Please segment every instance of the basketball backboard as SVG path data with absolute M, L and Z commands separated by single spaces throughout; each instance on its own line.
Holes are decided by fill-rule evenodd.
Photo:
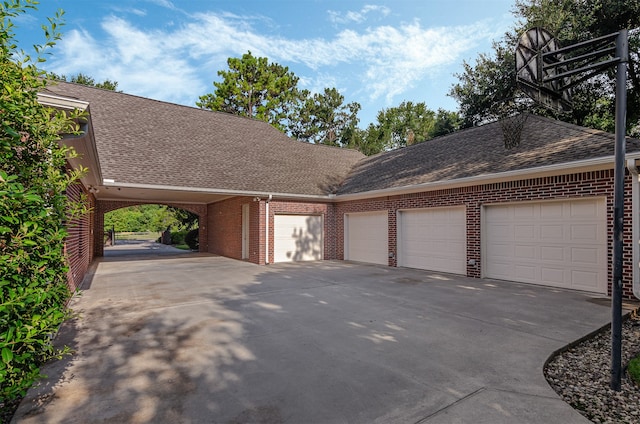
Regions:
M 535 101 L 546 106 L 562 112 L 571 110 L 571 90 L 567 88 L 568 82 L 565 78 L 553 79 L 556 75 L 564 72 L 564 68 L 561 63 L 563 58 L 558 56 L 543 55 L 558 50 L 560 46 L 556 39 L 546 29 L 536 27 L 528 30 L 519 38 L 515 53 L 516 65 L 516 80 L 519 87 Z

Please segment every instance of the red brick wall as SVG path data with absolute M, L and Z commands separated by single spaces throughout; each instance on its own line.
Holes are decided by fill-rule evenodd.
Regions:
M 94 233 L 94 212 L 95 200 L 92 194 L 88 193 L 81 183 L 77 183 L 68 187 L 66 192 L 68 200 L 74 203 L 84 203 L 86 207 L 87 212 L 68 220 L 66 224 L 68 235 L 65 242 L 65 252 L 69 266 L 69 270 L 67 276 L 67 283 L 71 291 L 76 290 L 80 285 L 94 256 L 94 246 L 92 242 L 92 237 Z
M 204 252 L 208 251 L 207 210 L 207 206 L 203 204 L 177 203 L 169 202 L 165 203 L 157 202 L 127 201 L 103 200 L 96 201 L 96 211 L 94 220 L 95 232 L 95 236 L 93 241 L 94 245 L 95 256 L 104 256 L 104 214 L 117 209 L 145 204 L 160 204 L 180 208 L 197 214 L 199 218 L 199 251 Z
M 467 276 L 478 277 L 482 276 L 481 263 L 481 206 L 488 204 L 538 200 L 567 199 L 596 196 L 606 197 L 608 237 L 608 246 L 612 246 L 613 188 L 613 170 L 604 170 L 566 175 L 527 179 L 515 181 L 441 190 L 339 203 L 335 205 L 335 221 L 336 259 L 344 259 L 344 214 L 352 212 L 362 212 L 380 210 L 387 210 L 389 218 L 389 251 L 394 253 L 394 257 L 389 262 L 390 266 L 397 266 L 396 216 L 399 209 L 422 208 L 465 205 L 467 210 L 467 260 L 475 259 L 475 265 L 467 265 Z M 625 186 L 625 225 L 624 236 L 625 246 L 623 262 L 624 266 L 624 297 L 632 298 L 632 237 L 631 218 L 632 214 L 631 191 L 631 177 L 627 175 Z M 609 262 L 608 269 L 609 293 L 612 272 L 611 265 L 611 248 L 609 247 Z
M 235 197 L 226 200 L 208 205 L 208 226 L 209 252 L 237 259 L 242 259 L 242 208 L 243 204 L 249 204 L 249 261 L 258 264 L 264 264 L 264 253 L 260 242 L 264 240 L 264 227 L 259 217 L 264 216 L 264 201 L 256 202 L 250 197 Z

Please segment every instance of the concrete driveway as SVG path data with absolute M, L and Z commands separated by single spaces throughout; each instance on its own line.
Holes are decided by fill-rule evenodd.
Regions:
M 212 255 L 194 254 L 181 256 L 121 257 L 104 258 L 72 305 L 78 317 L 63 328 L 57 340 L 75 348 L 76 354 L 44 367 L 49 378 L 28 393 L 13 421 L 17 423 L 488 423 L 585 423 L 589 422 L 559 399 L 547 384 L 541 370 L 546 359 L 555 350 L 607 323 L 611 314 L 607 305 L 583 293 L 512 283 L 341 262 L 324 262 L 259 266 Z

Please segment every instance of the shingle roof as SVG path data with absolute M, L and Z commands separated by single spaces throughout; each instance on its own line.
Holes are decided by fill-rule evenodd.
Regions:
M 202 188 L 211 190 L 279 193 L 295 195 L 325 195 L 333 193 L 341 195 L 484 176 L 598 158 L 611 158 L 614 153 L 614 135 L 529 114 L 522 131 L 521 144 L 511 149 L 505 149 L 502 128 L 499 122 L 464 130 L 404 148 L 367 157 L 356 151 L 294 141 L 264 122 L 219 112 L 213 112 L 75 84 L 61 82 L 48 88 L 51 93 L 89 102 L 97 149 L 103 177 L 124 184 Z M 627 138 L 627 153 L 640 153 L 640 140 Z
M 522 131 L 520 145 L 511 149 L 505 149 L 502 128 L 499 122 L 464 130 L 404 148 L 365 158 L 356 164 L 338 191 L 338 195 L 348 194 L 428 183 L 439 182 L 539 167 L 603 157 L 614 156 L 614 136 L 611 134 L 529 114 Z M 627 152 L 640 152 L 640 140 L 627 138 Z
M 308 195 L 325 195 L 334 191 L 356 162 L 365 157 L 356 151 L 294 141 L 267 123 L 225 113 L 208 111 L 81 85 L 61 82 L 47 88 L 55 95 L 88 101 L 102 174 L 105 179 L 112 179 L 119 183 L 198 188 L 238 191 L 286 193 Z

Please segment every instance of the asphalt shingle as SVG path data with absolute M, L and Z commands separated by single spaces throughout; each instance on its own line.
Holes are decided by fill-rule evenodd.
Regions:
M 429 183 L 442 182 L 593 159 L 614 156 L 614 135 L 529 114 L 522 130 L 521 143 L 512 149 L 505 149 L 502 126 L 499 122 L 460 131 L 408 147 L 367 157 L 356 151 L 294 141 L 267 123 L 226 113 L 209 111 L 76 84 L 60 82 L 48 88 L 51 93 L 89 102 L 97 149 L 103 177 L 124 184 L 141 184 L 158 186 L 189 187 L 236 192 L 266 192 L 299 195 L 349 194 Z M 640 153 L 640 139 L 627 139 L 627 152 Z
M 267 123 L 226 113 L 208 111 L 81 85 L 61 82 L 49 87 L 48 91 L 57 95 L 88 101 L 103 178 L 122 183 L 182 187 L 192 187 L 216 190 L 249 191 L 310 195 L 325 195 L 333 192 L 355 163 L 365 157 L 356 151 L 306 143 L 292 140 Z
M 510 149 L 505 149 L 502 127 L 499 122 L 464 130 L 407 147 L 365 158 L 356 164 L 340 188 L 338 194 L 348 194 L 428 183 L 433 183 L 527 169 L 610 156 L 614 155 L 614 136 L 611 134 L 529 114 L 522 130 L 520 145 Z M 627 152 L 640 152 L 640 140 L 627 138 Z

